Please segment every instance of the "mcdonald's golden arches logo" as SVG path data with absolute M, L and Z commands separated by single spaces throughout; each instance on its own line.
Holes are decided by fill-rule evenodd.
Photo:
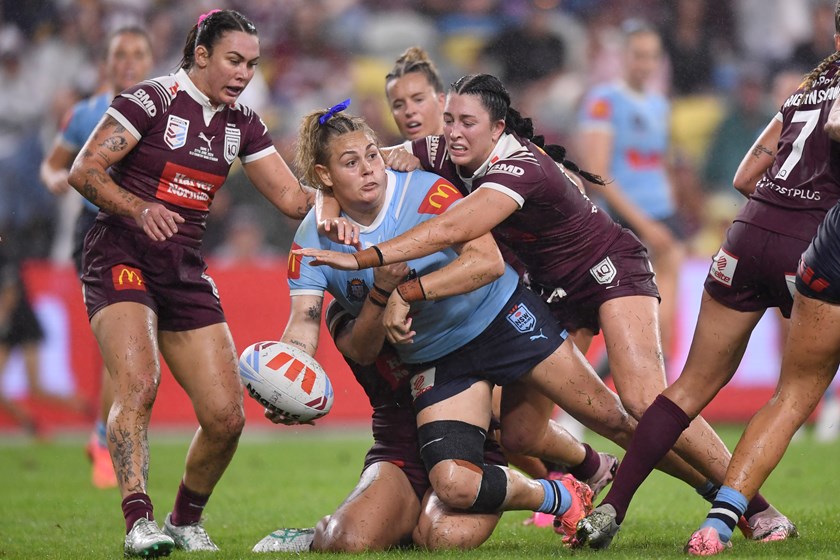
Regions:
M 425 196 L 423 201 L 418 209 L 418 213 L 439 215 L 445 211 L 457 200 L 463 198 L 459 190 L 446 180 L 441 178 L 434 183 Z
M 140 270 L 136 268 L 123 265 L 118 265 L 112 268 L 112 279 L 115 290 L 137 290 L 146 291 L 145 281 Z

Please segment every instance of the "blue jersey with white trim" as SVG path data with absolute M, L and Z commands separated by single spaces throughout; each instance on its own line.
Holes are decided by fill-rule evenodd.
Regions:
M 110 105 L 112 97 L 108 92 L 84 99 L 75 104 L 71 110 L 69 118 L 60 132 L 60 141 L 64 148 L 73 153 L 77 153 L 80 151 Z M 97 209 L 97 207 L 83 196 L 84 204 L 91 209 Z
M 664 219 L 676 211 L 665 168 L 669 137 L 669 103 L 663 96 L 651 93 L 641 94 L 632 91 L 623 83 L 612 83 L 595 88 L 587 97 L 582 105 L 581 118 L 581 129 L 602 129 L 612 134 L 613 145 L 609 176 L 620 185 L 625 195 L 644 212 L 653 219 Z
M 504 275 L 495 281 L 469 293 L 433 301 L 420 301 L 411 303 L 412 330 L 417 332 L 412 344 L 394 346 L 405 363 L 423 363 L 442 357 L 463 346 L 478 336 L 494 319 L 516 289 L 519 276 L 507 265 Z M 462 198 L 457 189 L 439 176 L 421 171 L 406 173 L 387 171 L 388 180 L 385 204 L 373 224 L 361 227 L 360 239 L 364 248 L 391 239 L 440 214 Z M 342 271 L 323 266 L 310 266 L 310 258 L 290 257 L 288 280 L 291 295 L 322 295 L 326 290 L 354 317 L 359 314 L 374 281 L 373 270 Z M 333 242 L 318 233 L 314 212 L 310 211 L 298 228 L 293 247 L 317 248 L 352 253 L 351 247 Z M 428 256 L 408 261 L 408 265 L 419 277 L 441 268 L 456 258 L 458 253 L 449 248 Z

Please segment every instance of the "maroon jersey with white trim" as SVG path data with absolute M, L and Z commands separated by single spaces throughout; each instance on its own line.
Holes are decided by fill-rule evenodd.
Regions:
M 117 185 L 142 199 L 158 202 L 183 216 L 185 220 L 172 240 L 193 245 L 200 243 L 206 224 L 206 218 L 215 194 L 225 181 L 234 160 L 239 157 L 245 164 L 276 152 L 266 126 L 255 112 L 242 104 L 224 105 L 214 108 L 192 82 L 183 69 L 175 74 L 144 81 L 126 90 L 114 99 L 107 113 L 127 129 L 138 141 L 136 147 L 119 162 L 108 169 Z M 98 218 L 108 223 L 138 230 L 133 218 L 108 214 L 103 211 Z
M 490 188 L 506 194 L 517 202 L 520 208 L 493 229 L 494 236 L 510 248 L 525 267 L 534 281 L 546 286 L 557 286 L 566 278 L 578 276 L 602 259 L 608 248 L 622 233 L 622 228 L 588 199 L 576 186 L 561 167 L 539 147 L 528 141 L 511 134 L 504 134 L 488 159 L 471 178 L 460 177 L 456 166 L 450 159 L 444 136 L 431 136 L 410 142 L 409 150 L 420 159 L 423 168 L 440 175 L 462 190 L 465 196 L 478 188 Z
M 753 224 L 764 229 L 804 240 L 810 240 L 829 209 L 833 207 L 840 197 L 840 145 L 829 138 L 824 129 L 832 104 L 840 92 L 840 82 L 831 83 L 840 68 L 835 62 L 816 79 L 812 89 L 806 93 L 802 86 L 785 101 L 777 117 L 782 119 L 782 129 L 774 162 L 757 183 L 755 191 L 735 220 Z

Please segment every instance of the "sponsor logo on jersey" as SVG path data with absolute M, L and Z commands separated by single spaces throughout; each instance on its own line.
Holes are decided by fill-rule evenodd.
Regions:
M 302 262 L 302 255 L 297 255 L 293 254 L 293 251 L 303 248 L 301 246 L 293 242 L 290 253 L 289 252 L 287 271 L 287 278 L 295 280 L 300 279 L 300 274 Z
M 392 389 L 396 389 L 409 379 L 410 372 L 395 353 L 388 351 L 380 354 L 376 361 L 376 369 L 380 377 L 384 379 Z
M 200 171 L 187 167 L 167 162 L 161 174 L 156 194 L 157 198 L 180 207 L 202 211 L 208 211 L 215 193 L 224 182 L 225 177 Z
M 183 147 L 186 143 L 189 126 L 189 121 L 174 115 L 169 115 L 166 128 L 164 132 L 164 142 L 172 149 L 177 149 Z
M 606 257 L 590 269 L 590 272 L 597 282 L 603 285 L 610 284 L 615 278 L 617 271 L 615 266 L 609 257 Z
M 427 139 L 427 147 L 429 156 L 429 160 L 433 165 L 435 163 L 440 142 L 440 136 L 428 136 Z
M 148 116 L 153 117 L 157 114 L 157 108 L 147 92 L 143 88 L 135 90 L 131 95 L 124 96 L 145 110 Z
M 212 293 L 217 300 L 219 299 L 219 293 L 216 285 L 214 280 L 210 276 L 205 273 L 202 273 L 201 277 L 211 286 Z
M 824 278 L 815 277 L 815 271 L 805 263 L 804 259 L 800 258 L 798 269 L 798 275 L 802 281 L 804 283 L 813 291 L 817 293 L 824 291 L 831 284 Z
M 435 386 L 435 378 L 436 368 L 433 367 L 418 373 L 411 377 L 410 384 L 412 398 L 416 400 L 421 395 Z
M 732 281 L 739 259 L 735 256 L 730 254 L 722 248 L 713 258 L 709 273 L 716 281 L 728 287 L 732 287 Z
M 522 168 L 514 165 L 503 163 L 493 165 L 488 171 L 487 174 L 488 175 L 495 173 L 502 173 L 507 174 L 518 177 L 521 177 L 526 172 Z
M 432 186 L 426 194 L 418 210 L 419 214 L 430 214 L 437 215 L 441 214 L 449 208 L 456 200 L 460 200 L 462 196 L 457 188 L 444 179 L 438 179 Z
M 508 314 L 506 318 L 514 327 L 519 333 L 526 333 L 534 331 L 536 324 L 536 316 L 528 309 L 526 305 L 521 303 L 514 306 L 512 310 Z
M 235 160 L 239 152 L 241 134 L 239 129 L 233 126 L 229 125 L 225 127 L 224 148 L 224 156 L 226 161 L 230 164 Z
M 346 292 L 347 299 L 352 302 L 363 302 L 365 297 L 367 297 L 369 290 L 367 286 L 363 280 L 359 278 L 353 278 L 347 281 Z
M 589 110 L 589 116 L 594 119 L 608 119 L 611 115 L 611 106 L 608 100 L 604 99 L 598 99 L 591 103 Z
M 146 291 L 145 282 L 141 271 L 136 268 L 123 265 L 117 265 L 111 269 L 114 289 L 119 291 L 126 290 L 135 290 Z

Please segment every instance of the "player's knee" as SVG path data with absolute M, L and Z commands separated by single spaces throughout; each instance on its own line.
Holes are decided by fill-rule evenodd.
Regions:
M 504 502 L 507 489 L 507 479 L 504 470 L 498 467 L 484 464 L 483 448 L 487 433 L 477 426 L 457 421 L 439 421 L 426 424 L 418 429 L 419 440 L 423 460 L 438 498 L 448 507 L 477 512 L 497 511 Z
M 208 414 L 199 414 L 199 422 L 203 432 L 209 437 L 217 440 L 237 442 L 245 426 L 245 418 L 244 411 L 241 406 L 229 406 L 221 409 L 212 411 Z
M 142 410 L 151 411 L 151 408 L 155 401 L 158 390 L 160 380 L 159 376 L 141 377 L 135 378 L 126 383 L 115 383 L 113 396 L 115 404 L 122 409 Z
M 541 429 L 532 426 L 529 430 L 527 426 L 514 423 L 508 424 L 506 423 L 501 430 L 499 435 L 500 443 L 505 452 L 520 455 L 532 455 L 539 445 L 545 434 L 545 424 Z
M 355 521 L 342 516 L 333 515 L 323 518 L 316 528 L 315 537 L 312 544 L 312 551 L 344 553 L 356 553 L 385 549 L 382 545 L 372 538 L 372 534 L 366 531 L 364 527 L 357 526 Z M 370 520 L 358 520 L 363 523 Z

